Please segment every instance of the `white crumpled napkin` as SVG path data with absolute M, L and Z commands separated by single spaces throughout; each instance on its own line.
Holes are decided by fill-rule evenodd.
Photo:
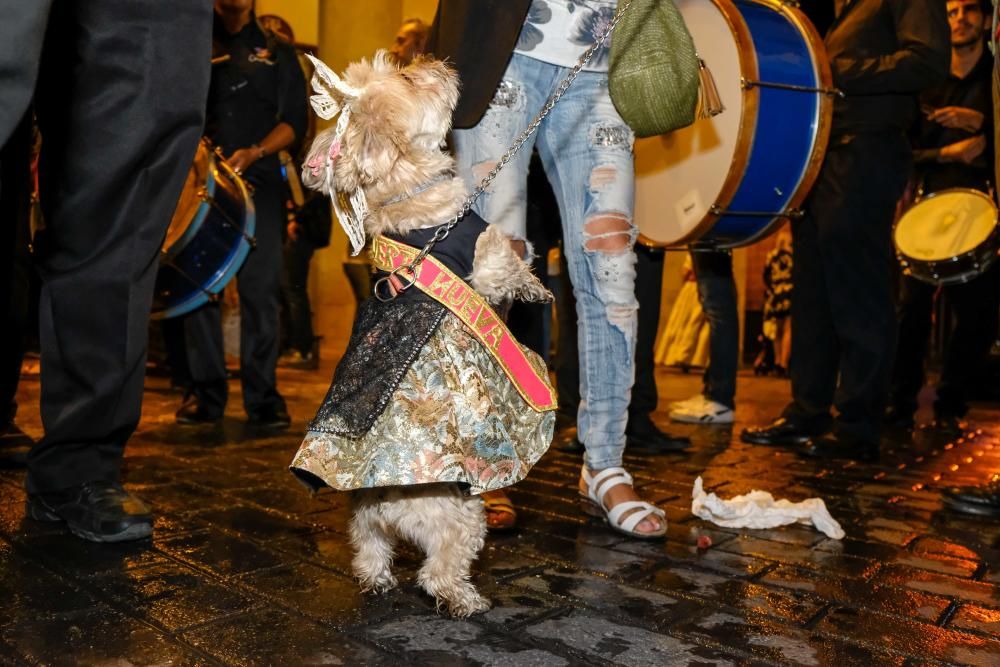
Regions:
M 841 539 L 846 535 L 838 523 L 830 514 L 821 498 L 812 498 L 796 503 L 783 499 L 776 501 L 770 493 L 758 490 L 723 501 L 714 493 L 706 494 L 703 488 L 702 477 L 695 479 L 691 512 L 698 517 L 724 527 L 751 528 L 759 529 L 776 527 L 796 523 L 811 524 L 830 538 Z

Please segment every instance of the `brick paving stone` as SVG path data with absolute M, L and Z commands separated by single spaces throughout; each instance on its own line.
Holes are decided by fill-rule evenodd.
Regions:
M 522 642 L 509 636 L 492 633 L 487 629 L 471 621 L 459 621 L 421 614 L 399 617 L 370 626 L 365 631 L 365 638 L 393 652 L 406 655 L 417 664 L 425 665 L 450 664 L 494 664 L 499 665 L 553 667 L 577 664 L 571 657 L 551 651 L 548 646 L 543 647 Z
M 572 610 L 532 624 L 525 629 L 528 636 L 549 646 L 558 647 L 560 651 L 572 652 L 580 656 L 581 660 L 573 664 L 597 664 L 598 659 L 618 665 L 649 666 L 696 664 L 731 665 L 744 664 L 748 661 L 716 648 L 709 647 L 668 634 L 656 633 L 633 626 L 618 623 L 588 611 Z
M 118 664 L 131 665 L 177 665 L 181 667 L 192 667 L 206 664 L 206 659 L 197 652 L 141 621 L 122 615 L 103 605 L 96 605 L 82 611 L 53 617 L 38 616 L 21 619 L 2 628 L 2 638 L 28 663 L 57 667 L 65 666 Z M 116 656 L 116 663 L 109 663 L 107 656 Z
M 883 649 L 863 646 L 837 638 L 786 626 L 755 616 L 745 616 L 719 611 L 714 611 L 672 630 L 684 636 L 691 636 L 713 644 L 747 653 L 755 662 L 764 661 L 771 663 L 805 665 L 903 665 L 904 657 L 894 656 Z
M 852 609 L 836 609 L 823 618 L 816 629 L 850 639 L 874 648 L 889 650 L 896 654 L 921 659 L 931 658 L 971 665 L 1000 665 L 1000 641 L 937 627 L 929 624 L 905 620 L 879 613 Z
M 986 608 L 978 605 L 962 604 L 952 617 L 948 625 L 949 628 L 976 632 L 994 636 L 1000 635 L 1000 610 Z
M 960 602 L 970 602 L 1000 608 L 1000 587 L 991 583 L 972 581 L 916 569 L 903 565 L 891 565 L 878 573 L 873 581 L 876 583 L 916 590 L 950 598 Z
M 228 576 L 280 565 L 292 562 L 299 559 L 259 547 L 249 540 L 213 531 L 207 531 L 168 539 L 158 543 L 158 548 L 169 555 L 198 567 L 205 567 L 222 576 Z
M 918 556 L 927 555 L 939 555 L 957 559 L 962 559 L 972 561 L 977 561 L 981 559 L 978 551 L 961 544 L 958 544 L 953 541 L 928 537 L 922 537 L 913 546 L 912 552 Z
M 868 581 L 843 577 L 830 577 L 812 570 L 790 566 L 781 566 L 758 579 L 761 584 L 809 592 L 817 598 L 838 606 L 862 606 L 869 609 L 906 617 L 915 617 L 932 623 L 937 621 L 949 607 L 952 601 L 947 598 L 923 593 L 907 589 L 879 586 Z
M 748 536 L 742 536 L 738 539 L 727 542 L 717 547 L 721 550 L 775 560 L 779 563 L 797 565 L 856 578 L 862 577 L 878 568 L 879 564 L 871 560 L 793 545 L 779 543 Z
M 389 655 L 368 643 L 356 640 L 302 617 L 273 609 L 259 609 L 186 632 L 182 638 L 205 653 L 226 664 L 253 667 L 261 665 L 306 665 L 341 664 L 383 666 L 398 666 L 397 662 Z
M 229 586 L 214 582 L 210 577 L 177 563 L 158 565 L 103 576 L 92 582 L 92 586 L 115 601 L 117 607 L 139 610 L 143 617 L 151 620 L 172 632 L 209 621 L 257 606 L 257 602 Z

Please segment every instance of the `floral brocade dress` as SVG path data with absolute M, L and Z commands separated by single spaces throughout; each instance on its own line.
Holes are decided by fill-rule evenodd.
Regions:
M 491 354 L 458 317 L 441 304 L 413 287 L 387 303 L 371 297 L 360 305 L 348 348 L 339 364 L 330 389 L 289 468 L 312 489 L 327 486 L 340 490 L 448 482 L 460 483 L 472 495 L 509 486 L 523 479 L 549 446 L 554 431 L 555 411 L 538 411 L 528 404 Z M 475 240 L 487 224 L 471 212 L 445 239 L 434 246 L 433 256 L 459 276 L 471 275 Z M 432 236 L 434 227 L 393 238 L 419 248 Z M 521 346 L 534 370 L 548 383 L 544 361 L 536 354 Z

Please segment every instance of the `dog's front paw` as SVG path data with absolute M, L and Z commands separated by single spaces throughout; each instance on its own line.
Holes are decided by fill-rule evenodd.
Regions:
M 451 616 L 457 618 L 466 618 L 472 615 L 488 611 L 491 607 L 491 603 L 470 586 L 468 590 L 462 590 L 457 594 L 446 598 L 440 597 L 436 600 L 439 611 L 443 609 Z
M 516 298 L 522 301 L 529 302 L 548 303 L 554 301 L 554 295 L 547 289 L 536 279 L 526 283 L 520 291 L 516 294 Z
M 363 593 L 373 592 L 379 594 L 385 593 L 395 588 L 398 584 L 398 580 L 390 573 L 383 573 L 370 578 L 358 577 L 358 581 Z

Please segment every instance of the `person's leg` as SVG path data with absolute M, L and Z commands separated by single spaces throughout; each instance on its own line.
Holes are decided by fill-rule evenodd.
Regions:
M 21 0 L 0 0 L 0 16 L 4 17 L 0 25 L 0 79 L 3 83 L 3 93 L 0 97 L 0 147 L 4 147 L 19 125 L 23 122 L 35 91 L 40 61 L 52 0 L 34 0 L 28 3 Z M 0 182 L 0 187 L 7 185 Z
M 30 260 L 28 249 L 30 230 L 32 117 L 28 113 L 0 152 L 0 312 L 6 325 L 0 328 L 0 439 L 12 428 L 17 409 L 16 396 L 23 358 L 30 286 L 28 276 Z
M 661 511 L 640 501 L 621 465 L 634 371 L 638 303 L 635 296 L 635 254 L 632 247 L 637 233 L 632 216 L 634 194 L 633 135 L 608 98 L 605 74 L 582 73 L 539 128 L 538 149 L 560 205 L 565 252 L 577 306 L 581 403 L 577 422 L 579 439 L 586 448 L 585 465 L 579 489 L 597 503 L 603 516 L 620 530 L 633 535 L 654 537 L 664 534 L 667 524 Z M 550 93 L 567 70 L 552 68 L 556 72 Z M 623 512 L 612 509 L 624 502 L 638 503 Z M 629 520 L 638 522 L 630 531 L 622 527 Z
M 42 355 L 41 412 L 46 437 L 29 453 L 28 494 L 52 495 L 66 490 L 65 505 L 46 507 L 84 535 L 88 519 L 95 520 L 89 539 L 128 539 L 151 530 L 147 511 L 136 524 L 125 518 L 110 527 L 98 514 L 116 506 L 119 517 L 131 506 L 120 490 L 95 495 L 86 490 L 118 484 L 123 449 L 140 418 L 149 318 L 160 246 L 202 132 L 209 75 L 211 6 L 197 0 L 163 3 L 156 0 L 133 0 L 124 16 L 121 0 L 93 0 L 83 3 L 60 3 L 53 7 L 36 97 L 39 122 L 44 139 L 41 160 L 41 195 L 46 227 L 34 243 L 41 279 L 40 330 Z M 170 95 L 163 95 L 156 81 L 171 81 Z
M 848 191 L 843 180 L 851 166 L 844 156 L 846 146 L 835 139 L 828 150 L 816 182 L 805 204 L 805 216 L 792 222 L 793 246 L 792 280 L 794 293 L 791 306 L 792 327 L 790 372 L 792 400 L 784 409 L 780 418 L 767 425 L 745 429 L 740 438 L 753 444 L 776 445 L 803 445 L 812 437 L 829 430 L 832 420 L 830 413 L 837 381 L 839 346 L 835 335 L 826 284 L 829 279 L 822 260 L 823 252 L 819 231 L 828 217 L 835 223 L 841 214 L 842 202 Z
M 957 322 L 947 349 L 934 407 L 936 421 L 943 423 L 956 421 L 968 412 L 967 391 L 984 359 L 988 354 L 998 329 L 998 298 L 1000 294 L 1000 270 L 995 265 L 990 271 L 968 283 L 945 288 L 955 310 Z
M 658 402 L 658 395 L 654 373 L 655 367 L 654 354 L 655 340 L 659 324 L 664 254 L 663 250 L 646 247 L 640 244 L 635 249 L 637 259 L 636 266 L 635 296 L 639 305 L 636 344 L 635 363 L 636 368 L 635 379 L 629 411 L 630 424 L 636 416 L 647 416 L 656 410 Z
M 694 251 L 692 257 L 699 297 L 709 324 L 709 335 L 710 361 L 704 375 L 704 394 L 707 399 L 731 409 L 735 408 L 735 396 L 739 349 L 739 325 L 736 288 L 733 272 L 731 253 L 723 251 Z
M 881 134 L 877 135 L 859 135 L 849 144 L 843 183 L 846 190 L 840 219 L 824 218 L 819 230 L 824 270 L 829 279 L 826 285 L 833 323 L 840 349 L 840 379 L 835 398 L 838 414 L 834 429 L 838 437 L 872 445 L 877 444 L 888 390 L 895 345 L 896 323 L 892 291 L 893 245 L 891 235 L 894 210 L 909 175 L 910 148 L 903 135 Z
M 185 423 L 213 422 L 222 418 L 228 400 L 228 384 L 223 337 L 221 308 L 219 302 L 210 302 L 192 312 L 181 317 L 189 373 L 191 380 L 190 392 L 194 399 L 193 403 L 186 401 L 177 414 L 178 421 Z
M 308 278 L 311 259 L 315 249 L 311 241 L 301 231 L 298 239 L 288 239 L 284 246 L 284 265 L 282 291 L 287 308 L 287 322 L 288 334 L 286 347 L 304 356 L 313 353 L 314 335 L 312 324 L 312 316 L 308 293 Z
M 244 406 L 248 416 L 253 419 L 285 414 L 285 403 L 277 389 L 276 367 L 279 350 L 278 330 L 280 290 L 282 266 L 282 230 L 284 223 L 284 212 L 279 181 L 257 184 L 254 195 L 254 202 L 257 223 L 255 248 L 248 256 L 237 277 L 237 284 L 240 300 L 240 328 L 241 378 Z
M 918 395 L 925 381 L 924 362 L 931 330 L 935 287 L 905 275 L 901 281 L 898 309 L 898 341 L 892 375 L 890 398 L 891 413 L 887 417 L 898 425 L 909 425 L 918 407 Z

